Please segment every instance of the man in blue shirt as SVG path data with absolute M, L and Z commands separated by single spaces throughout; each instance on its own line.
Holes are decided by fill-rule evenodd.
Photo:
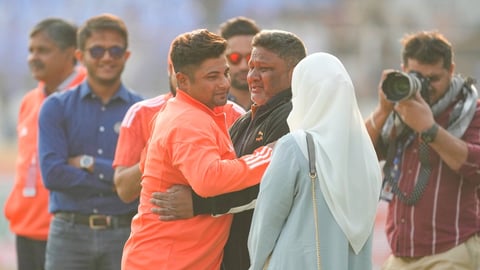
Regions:
M 142 98 L 125 87 L 121 81 L 121 73 L 130 54 L 128 50 L 128 34 L 124 22 L 118 17 L 108 14 L 102 14 L 88 20 L 79 30 L 76 57 L 88 69 L 87 79 L 73 90 L 50 96 L 41 108 L 39 119 L 39 150 L 40 166 L 44 183 L 50 192 L 49 211 L 54 214 L 49 233 L 46 255 L 46 269 L 78 269 L 119 270 L 123 246 L 130 233 L 130 222 L 137 209 L 137 203 L 124 204 L 115 192 L 113 181 L 113 170 L 112 165 L 121 121 L 128 108 Z

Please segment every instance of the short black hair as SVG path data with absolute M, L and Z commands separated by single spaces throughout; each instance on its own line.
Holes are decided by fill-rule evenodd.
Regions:
M 240 35 L 253 35 L 257 34 L 260 30 L 255 21 L 249 18 L 244 17 L 240 15 L 239 17 L 235 17 L 228 20 L 221 24 L 219 32 L 222 37 L 228 40 L 229 38 Z
M 30 38 L 42 32 L 46 33 L 51 40 L 61 49 L 63 50 L 71 47 L 76 48 L 77 44 L 76 33 L 77 35 L 77 28 L 74 24 L 62 19 L 58 18 L 48 18 L 41 21 L 33 27 L 30 33 Z
M 450 69 L 453 62 L 453 52 L 451 43 L 440 33 L 436 31 L 423 31 L 412 34 L 408 34 L 403 37 L 402 41 L 403 49 L 402 56 L 403 64 L 407 65 L 408 59 L 414 59 L 424 64 L 435 64 L 442 60 L 443 60 L 443 67 L 448 70 Z
M 128 46 L 128 33 L 127 28 L 124 22 L 118 17 L 112 14 L 100 14 L 102 15 L 95 16 L 87 20 L 85 24 L 81 27 L 78 33 L 78 48 L 83 51 L 85 48 L 86 40 L 91 36 L 93 32 L 97 31 L 108 30 L 112 30 L 117 32 L 123 37 L 125 44 L 125 50 Z
M 193 31 L 184 33 L 175 38 L 171 45 L 170 56 L 175 71 L 185 73 L 191 78 L 195 69 L 194 65 L 201 65 L 205 60 L 220 57 L 225 52 L 227 44 L 225 39 L 220 36 L 205 29 L 198 29 Z
M 253 47 L 261 47 L 277 55 L 281 58 L 292 68 L 297 65 L 299 61 L 306 57 L 307 52 L 305 46 L 303 42 L 299 37 L 294 34 L 290 32 L 279 30 L 262 30 L 257 34 L 253 37 L 252 44 Z

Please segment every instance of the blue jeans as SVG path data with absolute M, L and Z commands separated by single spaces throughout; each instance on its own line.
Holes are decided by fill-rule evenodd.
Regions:
M 80 225 L 55 217 L 51 222 L 46 251 L 46 257 L 45 270 L 120 270 L 121 266 L 121 259 L 124 245 L 130 233 L 130 227 L 125 227 L 110 229 L 91 229 L 86 225 Z

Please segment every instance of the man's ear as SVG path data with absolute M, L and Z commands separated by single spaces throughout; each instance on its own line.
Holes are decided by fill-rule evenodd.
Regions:
M 187 74 L 181 72 L 177 72 L 175 75 L 177 82 L 178 88 L 181 90 L 189 92 L 188 91 L 190 82 L 189 79 L 188 75 L 185 75 Z
M 81 49 L 76 49 L 75 52 L 75 57 L 79 63 L 80 62 L 83 66 L 84 61 L 83 63 L 84 54 L 83 51 L 79 50 Z

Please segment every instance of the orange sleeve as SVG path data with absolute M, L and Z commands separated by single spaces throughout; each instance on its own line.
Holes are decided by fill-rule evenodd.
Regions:
M 137 109 L 134 104 L 128 111 L 123 119 L 115 152 L 115 156 L 113 164 L 113 167 L 122 166 L 129 167 L 136 164 L 140 161 L 141 154 L 146 144 L 147 137 L 145 139 L 145 129 L 148 129 L 149 123 L 152 117 L 146 116 L 147 110 Z
M 212 130 L 208 131 L 204 126 L 197 125 L 197 128 L 192 128 L 183 130 L 178 133 L 188 136 L 184 142 L 175 143 L 171 145 L 172 149 L 174 166 L 178 166 L 194 191 L 199 195 L 203 197 L 209 197 L 221 194 L 240 190 L 254 185 L 259 183 L 264 172 L 270 161 L 272 149 L 268 147 L 262 147 L 258 149 L 252 154 L 236 159 L 230 139 L 226 136 L 213 135 Z M 216 141 L 221 138 L 220 142 Z

